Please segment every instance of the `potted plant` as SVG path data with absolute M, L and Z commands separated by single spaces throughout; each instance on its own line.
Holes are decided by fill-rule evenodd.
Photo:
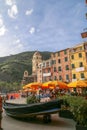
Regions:
M 76 130 L 87 130 L 87 100 L 85 98 L 78 96 L 75 96 L 71 97 L 71 100 L 66 100 L 69 102 L 70 110 L 73 114 L 75 122 L 76 122 Z
M 76 130 L 87 130 L 87 101 L 86 100 L 82 100 L 84 101 L 80 103 L 82 104 L 78 107 L 76 112 L 78 113 L 75 115 L 74 115 L 76 122 Z
M 70 112 L 70 107 L 68 99 L 69 101 L 71 97 L 67 95 L 65 95 L 61 97 L 58 97 L 63 99 L 63 104 L 61 106 L 61 110 L 59 112 L 59 116 L 64 118 L 73 119 L 73 115 L 71 111 Z
M 68 107 L 66 107 L 67 108 L 66 111 L 67 109 L 72 113 L 73 117 L 74 121 L 75 119 L 76 125 L 76 130 L 87 130 L 87 101 L 84 97 L 78 96 L 65 96 L 61 98 L 64 100 L 64 104 L 62 105 L 66 105 L 63 107 L 65 108 L 65 106 L 67 106 L 66 103 L 67 105 L 68 103 Z

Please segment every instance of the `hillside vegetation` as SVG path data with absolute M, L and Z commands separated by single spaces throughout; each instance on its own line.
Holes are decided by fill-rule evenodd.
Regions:
M 4 81 L 5 82 L 11 83 L 16 82 L 20 83 L 21 81 L 25 70 L 27 70 L 29 73 L 30 75 L 32 72 L 32 59 L 33 55 L 35 52 L 36 51 L 32 51 L 30 52 L 25 52 L 14 55 L 7 56 L 5 57 L 1 57 L 0 60 L 0 82 Z M 42 56 L 43 60 L 49 59 L 50 57 L 51 52 L 40 52 Z

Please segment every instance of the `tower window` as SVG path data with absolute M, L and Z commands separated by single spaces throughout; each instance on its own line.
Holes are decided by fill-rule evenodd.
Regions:
M 71 59 L 74 59 L 74 55 L 73 56 L 72 54 Z
M 82 53 L 79 53 L 79 58 L 83 57 L 82 56 Z

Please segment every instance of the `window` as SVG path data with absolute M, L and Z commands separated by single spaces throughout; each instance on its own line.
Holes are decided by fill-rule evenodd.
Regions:
M 76 79 L 76 74 L 73 74 L 73 79 Z
M 56 60 L 54 60 L 54 64 L 56 64 Z
M 69 65 L 66 65 L 65 69 L 66 67 L 66 70 L 69 70 Z
M 65 62 L 68 61 L 68 57 L 65 57 Z
M 58 71 L 61 71 L 61 66 L 59 66 L 58 69 Z
M 56 67 L 54 67 L 54 72 L 56 72 Z
M 59 79 L 60 80 L 62 80 L 62 76 L 60 74 Z
M 76 67 L 74 66 L 76 65 L 72 64 L 72 69 Z
M 79 58 L 83 57 L 82 56 L 82 53 L 79 53 Z
M 51 64 L 54 64 L 54 60 L 50 61 L 53 63 Z
M 83 62 L 80 62 L 79 65 L 79 67 L 83 67 Z
M 82 50 L 82 47 L 80 47 L 80 50 Z
M 58 77 L 54 76 L 54 80 L 57 80 L 57 78 Z
M 50 72 L 50 68 L 48 68 L 48 72 Z
M 69 75 L 66 75 L 66 80 L 69 80 Z
M 58 59 L 58 63 L 61 63 L 61 61 L 62 60 Z
M 81 78 L 85 78 L 84 73 L 81 73 Z
M 72 54 L 71 59 L 74 59 L 74 55 L 73 56 Z
M 45 63 L 43 63 L 43 67 L 45 67 Z
M 56 64 L 56 60 L 52 60 L 52 64 Z

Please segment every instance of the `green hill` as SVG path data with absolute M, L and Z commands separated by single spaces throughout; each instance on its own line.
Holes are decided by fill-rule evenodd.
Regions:
M 12 83 L 13 82 L 18 82 L 20 83 L 22 79 L 24 71 L 27 70 L 29 73 L 30 75 L 32 72 L 32 59 L 33 55 L 35 52 L 36 51 L 32 51 L 30 52 L 25 52 L 14 55 L 7 56 L 5 57 L 1 57 L 0 60 L 0 81 L 8 82 Z M 40 52 L 42 56 L 43 60 L 49 59 L 50 57 L 51 52 Z

